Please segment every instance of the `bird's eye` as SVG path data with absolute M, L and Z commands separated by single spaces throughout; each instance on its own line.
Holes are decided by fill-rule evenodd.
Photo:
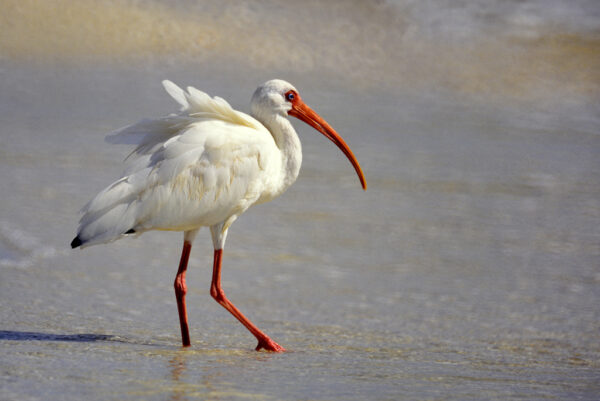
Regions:
M 295 96 L 295 94 L 291 91 L 286 94 L 286 99 L 291 102 L 292 101 L 294 100 Z

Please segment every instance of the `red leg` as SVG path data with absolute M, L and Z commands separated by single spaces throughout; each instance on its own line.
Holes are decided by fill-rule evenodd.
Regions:
M 174 284 L 180 322 L 183 348 L 191 345 L 190 340 L 187 315 L 185 300 L 185 296 L 187 291 L 187 287 L 185 281 L 185 277 L 186 271 L 191 249 L 191 242 L 184 241 L 179 267 Z
M 242 323 L 258 340 L 257 351 L 263 348 L 268 351 L 279 352 L 285 351 L 285 349 L 275 342 L 271 340 L 268 336 L 261 331 L 234 306 L 226 297 L 224 292 L 221 287 L 221 270 L 222 248 L 214 251 L 214 259 L 212 283 L 210 292 L 212 297 Z

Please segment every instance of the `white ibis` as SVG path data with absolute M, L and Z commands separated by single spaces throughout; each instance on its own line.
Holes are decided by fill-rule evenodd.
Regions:
M 123 176 L 96 195 L 83 209 L 77 235 L 71 243 L 72 248 L 110 242 L 126 236 L 137 235 L 150 230 L 184 231 L 184 240 L 182 254 L 174 284 L 180 321 L 183 347 L 190 346 L 190 340 L 185 299 L 186 290 L 185 274 L 193 240 L 201 227 L 208 226 L 211 232 L 214 248 L 213 274 L 210 295 L 241 322 L 258 340 L 257 350 L 281 352 L 285 349 L 272 340 L 243 315 L 225 296 L 220 282 L 222 253 L 229 227 L 250 206 L 271 200 L 283 193 L 297 179 L 302 158 L 300 141 L 287 116 L 291 115 L 305 122 L 320 132 L 338 146 L 354 166 L 362 186 L 366 191 L 366 181 L 360 166 L 349 147 L 329 124 L 303 102 L 297 90 L 290 84 L 281 80 L 270 80 L 256 89 L 251 102 L 252 116 L 235 110 L 222 98 L 210 96 L 192 87 L 188 87 L 186 92 L 168 80 L 162 82 L 166 90 L 182 107 L 179 113 L 156 119 L 147 119 L 121 129 L 106 138 L 108 142 L 138 145 L 127 160 Z

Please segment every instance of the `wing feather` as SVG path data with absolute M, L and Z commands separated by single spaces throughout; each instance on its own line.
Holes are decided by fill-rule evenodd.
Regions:
M 193 87 L 188 87 L 186 92 L 171 81 L 164 80 L 163 85 L 168 94 L 182 106 L 181 112 L 156 119 L 145 119 L 115 131 L 106 137 L 106 141 L 113 144 L 132 144 L 137 146 L 126 160 L 132 162 L 137 158 L 157 152 L 157 145 L 161 146 L 171 138 L 177 135 L 191 125 L 200 121 L 217 120 L 248 127 L 258 131 L 266 131 L 265 127 L 253 117 L 233 109 L 225 100 L 219 97 L 211 97 L 207 94 Z
M 175 100 L 182 106 L 181 110 L 185 110 L 185 109 L 189 108 L 189 104 L 187 100 L 185 92 L 178 86 L 169 80 L 163 80 L 162 82 L 163 86 L 169 95 Z

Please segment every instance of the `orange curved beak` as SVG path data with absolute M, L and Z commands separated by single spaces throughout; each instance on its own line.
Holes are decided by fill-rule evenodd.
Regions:
M 289 111 L 288 114 L 303 121 L 317 130 L 333 142 L 347 157 L 357 173 L 363 189 L 367 190 L 367 184 L 362 170 L 356 158 L 350 148 L 339 134 L 322 118 L 301 100 L 300 96 L 296 94 L 296 96 L 292 103 L 292 107 Z

